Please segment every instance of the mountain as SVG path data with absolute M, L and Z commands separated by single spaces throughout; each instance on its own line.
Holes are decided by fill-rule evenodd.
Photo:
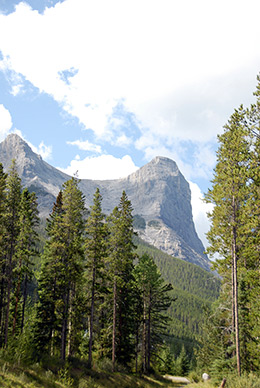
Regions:
M 93 196 L 98 186 L 103 197 L 102 205 L 104 213 L 109 214 L 119 202 L 123 190 L 125 190 L 133 206 L 134 222 L 135 228 L 142 239 L 152 245 L 173 256 L 198 265 L 204 269 L 210 271 L 210 262 L 204 253 L 204 248 L 196 232 L 192 218 L 191 195 L 189 185 L 179 170 L 175 162 L 165 157 L 156 157 L 149 163 L 142 167 L 134 173 L 125 178 L 114 180 L 93 180 L 85 179 L 81 180 L 80 187 L 86 198 L 86 207 L 92 206 Z M 0 160 L 6 171 L 15 157 L 23 184 L 31 190 L 36 192 L 38 199 L 40 215 L 45 218 L 51 211 L 53 203 L 64 182 L 71 177 L 48 164 L 38 155 L 33 152 L 27 143 L 16 134 L 10 134 L 0 145 Z

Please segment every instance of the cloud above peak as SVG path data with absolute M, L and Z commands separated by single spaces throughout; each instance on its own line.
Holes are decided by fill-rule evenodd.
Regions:
M 121 158 L 117 158 L 111 155 L 103 155 L 95 157 L 87 157 L 81 161 L 78 155 L 74 158 L 66 169 L 62 168 L 58 168 L 62 171 L 71 176 L 77 173 L 80 179 L 92 179 L 97 180 L 116 179 L 123 178 L 136 171 L 138 168 L 134 163 L 132 159 L 129 155 L 126 155 Z
M 4 140 L 4 139 L 8 134 L 12 127 L 12 118 L 8 109 L 2 104 L 0 104 L 0 141 Z
M 258 49 L 260 3 L 256 0 L 250 0 L 247 8 L 242 0 L 219 1 L 197 0 L 172 1 L 146 0 L 141 1 L 101 0 L 97 1 L 83 0 L 66 0 L 39 13 L 24 2 L 19 3 L 13 13 L 0 16 L 0 49 L 3 57 L 0 66 L 9 78 L 13 95 L 19 94 L 24 81 L 29 82 L 42 93 L 47 93 L 70 115 L 77 118 L 83 129 L 91 132 L 95 139 L 110 142 L 123 148 L 133 144 L 146 155 L 151 155 L 158 149 L 167 154 L 177 154 L 176 145 L 190 141 L 197 144 L 205 144 L 215 140 L 236 102 L 243 102 L 243 74 L 252 74 L 247 79 L 252 94 L 260 60 L 260 53 Z M 135 122 L 136 134 L 134 143 L 130 135 L 127 121 L 117 116 L 117 109 L 120 104 L 125 116 L 130 115 Z M 92 146 L 90 142 L 78 146 L 96 152 L 101 152 L 101 148 Z M 238 84 L 240 89 L 234 92 L 234 86 Z M 177 156 L 182 161 L 180 152 Z

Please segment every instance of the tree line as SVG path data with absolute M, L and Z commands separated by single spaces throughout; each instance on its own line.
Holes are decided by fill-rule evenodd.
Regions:
M 74 177 L 64 183 L 57 197 L 46 223 L 47 238 L 42 252 L 39 252 L 38 233 L 39 220 L 36 195 L 22 186 L 15 160 L 6 174 L 0 165 L 0 347 L 6 351 L 19 349 L 34 361 L 46 357 L 58 357 L 63 361 L 73 357 L 79 357 L 87 360 L 89 367 L 99 360 L 109 358 L 115 371 L 118 364 L 135 367 L 136 371 L 148 372 L 155 362 L 166 331 L 168 319 L 166 312 L 174 298 L 168 293 L 172 288 L 171 284 L 166 284 L 152 258 L 146 252 L 138 258 L 133 241 L 134 232 L 133 227 L 132 205 L 124 191 L 117 206 L 108 217 L 102 211 L 102 195 L 97 187 L 90 210 L 85 208 L 84 197 L 79 187 L 79 180 Z M 40 270 L 35 267 L 36 259 L 40 256 Z
M 255 94 L 257 101 L 247 109 L 242 105 L 234 111 L 224 128 L 224 133 L 218 136 L 219 146 L 217 153 L 217 161 L 212 182 L 212 188 L 208 190 L 205 200 L 210 203 L 214 204 L 214 209 L 209 215 L 211 222 L 211 227 L 207 237 L 210 243 L 208 253 L 212 255 L 218 254 L 215 266 L 222 278 L 222 283 L 220 297 L 212 309 L 208 311 L 208 321 L 206 326 L 203 345 L 198 355 L 199 362 L 205 367 L 211 365 L 212 373 L 221 373 L 236 369 L 238 374 L 254 371 L 259 373 L 260 367 L 259 357 L 260 335 L 260 305 L 259 300 L 260 282 L 260 151 L 260 77 Z

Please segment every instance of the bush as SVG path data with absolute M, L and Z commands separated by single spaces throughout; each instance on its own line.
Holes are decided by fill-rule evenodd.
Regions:
M 74 381 L 72 377 L 71 378 L 70 373 L 68 365 L 65 365 L 64 368 L 60 369 L 58 373 L 58 375 L 59 381 L 67 387 L 72 387 L 74 383 Z
M 84 379 L 80 379 L 79 383 L 78 388 L 97 388 L 101 387 L 95 382 L 95 380 L 90 377 L 88 380 Z
M 248 374 L 250 375 L 243 375 L 240 377 L 233 375 L 231 375 L 227 376 L 227 382 L 226 387 L 229 388 L 259 388 L 260 386 L 260 377 L 257 376 L 252 373 Z
M 102 359 L 97 361 L 96 364 L 96 369 L 102 371 L 110 373 L 114 372 L 113 371 L 113 367 L 112 360 L 108 358 L 104 358 Z
M 197 383 L 201 380 L 198 374 L 194 371 L 193 371 L 189 373 L 188 378 L 192 383 Z

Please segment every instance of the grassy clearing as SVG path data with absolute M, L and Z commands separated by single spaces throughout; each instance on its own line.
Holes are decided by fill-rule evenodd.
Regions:
M 36 364 L 30 367 L 9 363 L 0 359 L 0 387 L 3 388 L 120 388 L 177 388 L 186 387 L 182 379 L 175 381 L 170 380 L 158 375 L 142 376 L 142 377 L 121 372 L 113 373 L 107 370 L 90 370 L 85 367 L 76 363 L 72 365 L 61 365 L 50 361 L 49 366 Z M 236 375 L 226 376 L 227 380 L 225 388 L 260 388 L 260 378 L 252 374 L 238 378 Z M 220 382 L 216 383 L 211 381 L 207 382 L 189 383 L 186 388 L 215 388 L 220 386 Z M 192 373 L 189 378 L 192 382 Z
M 86 370 L 79 368 L 68 369 L 64 368 L 55 371 L 47 370 L 38 364 L 29 367 L 25 367 L 1 361 L 0 364 L 0 388 L 7 388 L 75 388 L 147 388 L 179 388 L 184 386 L 183 382 L 172 382 L 160 376 L 147 376 L 141 377 L 124 373 L 113 373 L 100 371 Z

